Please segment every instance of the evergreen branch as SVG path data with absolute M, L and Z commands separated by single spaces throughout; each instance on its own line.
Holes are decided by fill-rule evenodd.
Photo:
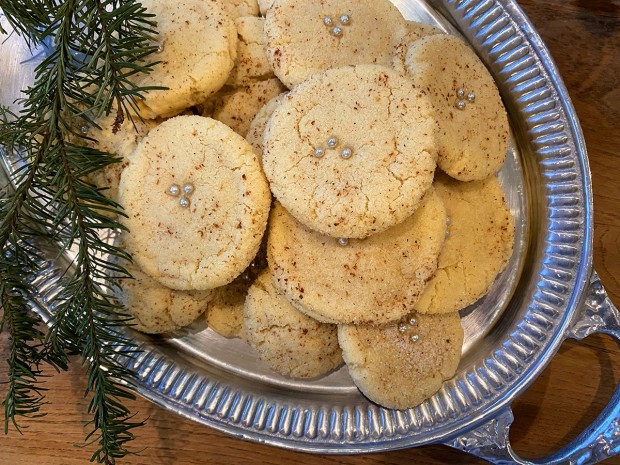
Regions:
M 8 279 L 3 275 L 0 284 L 0 299 L 3 310 L 3 315 L 0 324 L 0 329 L 8 328 L 10 349 L 7 361 L 9 366 L 8 379 L 8 390 L 2 403 L 5 413 L 4 432 L 8 434 L 9 422 L 13 424 L 16 430 L 21 432 L 22 427 L 18 422 L 19 417 L 31 418 L 41 416 L 40 409 L 44 402 L 43 388 L 40 384 L 41 371 L 39 367 L 39 352 L 44 336 L 43 332 L 39 329 L 41 322 L 39 318 L 25 311 L 26 305 L 25 299 L 19 289 L 21 283 Z
M 131 429 L 141 426 L 142 422 L 132 422 L 130 411 L 118 400 L 136 398 L 118 380 L 133 381 L 132 374 L 121 366 L 115 358 L 118 354 L 114 349 L 128 350 L 132 355 L 137 347 L 113 327 L 118 324 L 118 314 L 123 311 L 101 288 L 110 274 L 105 268 L 105 262 L 98 261 L 100 266 L 96 266 L 98 252 L 105 250 L 113 251 L 96 233 L 98 227 L 92 211 L 93 205 L 106 198 L 92 198 L 85 205 L 78 191 L 81 182 L 75 178 L 70 148 L 59 138 L 60 149 L 67 189 L 65 193 L 66 201 L 74 215 L 72 219 L 75 237 L 79 244 L 78 253 L 74 264 L 75 272 L 64 285 L 61 301 L 64 308 L 61 312 L 71 314 L 84 313 L 73 333 L 81 341 L 83 362 L 86 366 L 89 377 L 85 395 L 93 394 L 88 410 L 94 417 L 92 423 L 93 429 L 87 436 L 87 440 L 94 437 L 99 446 L 91 459 L 101 463 L 113 463 L 115 459 L 125 456 L 128 452 L 124 444 L 134 438 Z M 67 332 L 66 328 L 58 327 L 61 332 Z M 115 255 L 123 253 L 119 249 Z M 57 127 L 58 133 L 63 131 Z
M 8 433 L 9 419 L 17 430 L 21 433 L 21 427 L 18 421 L 19 417 L 34 417 L 41 416 L 40 410 L 43 404 L 43 388 L 40 381 L 41 376 L 40 361 L 43 360 L 55 366 L 61 366 L 64 360 L 52 357 L 42 356 L 39 352 L 43 342 L 44 333 L 39 329 L 42 323 L 39 317 L 27 312 L 26 296 L 30 294 L 30 290 L 24 285 L 22 277 L 24 273 L 32 274 L 36 268 L 37 251 L 33 251 L 31 256 L 25 255 L 24 245 L 20 243 L 20 236 L 32 235 L 30 228 L 20 233 L 20 213 L 24 205 L 28 200 L 28 192 L 35 181 L 35 177 L 42 160 L 42 153 L 40 151 L 24 174 L 15 192 L 2 199 L 0 210 L 2 219 L 0 225 L 0 302 L 4 312 L 0 321 L 0 331 L 7 327 L 9 335 L 9 357 L 7 361 L 9 367 L 7 392 L 2 403 L 5 411 L 4 432 Z M 6 111 L 0 111 L 0 119 L 6 123 Z
M 31 43 L 49 45 L 49 52 L 36 69 L 34 84 L 27 89 L 18 114 L 0 123 L 0 144 L 8 153 L 19 153 L 24 164 L 13 174 L 19 188 L 2 204 L 7 213 L 0 228 L 0 251 L 33 237 L 48 237 L 65 250 L 77 245 L 77 254 L 62 280 L 60 294 L 56 299 L 52 323 L 46 337 L 36 330 L 39 320 L 26 314 L 27 299 L 18 291 L 21 267 L 35 269 L 39 256 L 28 248 L 20 248 L 13 261 L 0 263 L 0 273 L 12 287 L 1 287 L 0 295 L 7 306 L 2 320 L 15 348 L 8 362 L 16 380 L 8 405 L 23 405 L 6 409 L 5 426 L 18 415 L 37 415 L 43 402 L 42 389 L 38 383 L 40 360 L 65 369 L 67 353 L 79 353 L 89 376 L 84 395 L 91 396 L 88 412 L 94 416 L 86 440 L 99 446 L 90 460 L 111 464 L 128 453 L 127 442 L 133 439 L 133 429 L 140 426 L 123 402 L 133 398 L 134 376 L 125 363 L 138 349 L 125 335 L 123 328 L 129 318 L 111 296 L 120 278 L 127 277 L 126 271 L 116 263 L 131 258 L 119 248 L 104 242 L 101 232 L 122 227 L 110 214 L 122 214 L 117 204 L 103 196 L 100 190 L 84 181 L 85 176 L 118 160 L 116 156 L 83 146 L 86 138 L 77 128 L 79 124 L 94 125 L 98 116 L 116 109 L 116 128 L 135 113 L 143 92 L 154 89 L 135 86 L 130 79 L 138 73 L 149 73 L 153 65 L 147 59 L 155 50 L 155 23 L 143 7 L 133 0 L 30 0 L 22 3 L 0 0 L 0 4 L 11 26 Z

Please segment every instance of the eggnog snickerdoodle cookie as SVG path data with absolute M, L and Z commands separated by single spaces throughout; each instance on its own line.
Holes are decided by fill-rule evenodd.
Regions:
M 228 78 L 227 85 L 235 87 L 246 85 L 258 80 L 262 80 L 275 77 L 267 59 L 265 48 L 264 18 L 249 16 L 238 18 L 235 22 L 237 29 L 238 38 L 237 49 L 237 54 L 235 65 Z
M 283 296 L 277 293 L 270 272 L 266 269 L 257 279 L 249 290 L 244 309 L 244 324 L 246 336 L 250 345 L 257 350 L 261 359 L 275 371 L 283 375 L 298 378 L 311 378 L 325 374 L 342 364 L 342 355 L 339 347 L 336 326 L 318 322 L 296 310 Z
M 263 240 L 256 256 L 247 269 L 231 283 L 213 290 L 213 296 L 208 306 L 206 314 L 206 321 L 208 326 L 214 331 L 223 336 L 228 338 L 237 337 L 246 340 L 243 324 L 243 311 L 245 302 L 249 288 L 261 272 L 267 268 L 266 247 L 266 237 Z
M 247 293 L 251 283 L 249 280 L 237 279 L 226 285 L 212 290 L 212 298 L 207 307 L 205 315 L 206 321 L 208 326 L 217 333 L 228 338 L 239 337 L 243 337 L 243 309 Z
M 236 54 L 237 32 L 233 21 L 219 0 L 143 0 L 142 4 L 156 17 L 160 52 L 156 58 L 160 63 L 155 66 L 150 74 L 142 74 L 132 77 L 133 83 L 139 86 L 160 86 L 168 89 L 162 90 L 152 90 L 144 94 L 144 100 L 139 100 L 140 113 L 145 118 L 154 118 L 160 116 L 173 116 L 191 106 L 201 103 L 223 86 L 234 64 Z
M 251 123 L 248 131 L 246 135 L 246 139 L 252 146 L 260 161 L 262 162 L 263 144 L 264 133 L 268 122 L 271 116 L 279 104 L 281 103 L 288 93 L 282 93 L 272 99 L 259 109 Z
M 386 408 L 403 409 L 414 407 L 430 397 L 441 388 L 443 382 L 455 375 L 460 359 L 463 340 L 463 331 L 458 313 L 454 312 L 449 314 L 439 315 L 421 315 L 411 314 L 398 323 L 381 327 L 346 325 L 338 325 L 338 338 L 349 373 L 362 393 L 371 400 Z
M 453 36 L 445 35 L 432 35 L 416 41 L 411 44 L 406 55 L 405 64 L 409 75 L 419 88 L 425 89 L 434 107 L 439 128 L 438 137 L 439 150 L 438 166 L 450 176 L 463 181 L 481 180 L 493 175 L 500 169 L 504 162 L 509 138 L 509 126 L 507 114 L 492 76 L 470 47 L 461 40 Z
M 396 7 L 388 0 L 325 0 L 317 1 L 295 0 L 276 0 L 267 12 L 265 26 L 268 56 L 275 73 L 286 86 L 292 88 L 316 72 L 348 65 L 367 64 L 391 65 L 393 47 L 406 31 L 406 22 Z
M 263 166 L 274 195 L 294 217 L 310 228 L 332 237 L 363 238 L 384 230 L 403 221 L 414 212 L 421 197 L 431 185 L 436 164 L 435 124 L 430 103 L 411 81 L 389 68 L 375 65 L 360 65 L 329 70 L 316 74 L 291 91 L 274 112 L 267 125 L 264 138 Z
M 306 228 L 289 215 L 277 202 L 270 217 L 268 241 L 268 259 L 276 287 L 301 311 L 318 320 L 331 323 L 382 324 L 396 320 L 409 313 L 435 271 L 439 254 L 445 238 L 446 228 L 446 215 L 442 200 L 430 189 L 414 214 L 402 223 L 383 232 L 362 240 L 351 239 L 345 242 L 319 234 Z
M 405 60 L 410 46 L 412 43 L 420 39 L 431 35 L 444 34 L 443 30 L 428 24 L 411 21 L 407 21 L 407 33 L 400 39 L 395 47 L 392 62 L 392 67 L 402 73 L 406 72 Z
M 267 183 L 251 147 L 244 139 L 222 123 L 211 119 L 198 116 L 179 116 L 166 121 L 152 130 L 140 144 L 121 177 L 119 196 L 128 217 L 121 220 L 131 233 L 124 234 L 126 247 L 142 270 L 161 283 L 172 288 L 183 290 L 193 289 L 202 290 L 215 288 L 229 283 L 245 269 L 256 255 L 265 228 L 271 201 Z
M 222 122 L 227 125 L 240 135 L 245 137 L 249 129 L 251 123 L 257 113 L 268 101 L 282 93 L 286 88 L 282 85 L 278 79 L 273 78 L 263 81 L 256 81 L 215 98 L 212 117 Z
M 212 296 L 211 291 L 180 291 L 167 288 L 143 273 L 135 264 L 127 263 L 124 266 L 133 277 L 133 279 L 121 279 L 121 289 L 118 293 L 118 299 L 126 307 L 127 313 L 131 315 L 135 321 L 131 322 L 136 330 L 151 334 L 158 334 L 175 330 L 191 324 L 195 320 L 205 311 Z
M 141 120 L 135 116 L 133 122 L 127 117 L 114 133 L 114 126 L 117 115 L 115 111 L 97 121 L 98 128 L 94 126 L 88 130 L 87 136 L 97 141 L 87 144 L 102 151 L 124 158 L 120 162 L 108 165 L 102 169 L 95 172 L 88 177 L 98 188 L 105 188 L 104 195 L 114 201 L 118 201 L 118 186 L 123 169 L 127 166 L 129 157 L 143 138 L 147 135 L 149 131 L 161 122 L 156 120 Z
M 258 2 L 257 0 L 222 0 L 223 3 L 227 11 L 233 19 L 241 17 L 254 17 L 258 16 L 260 12 Z
M 414 306 L 417 311 L 425 313 L 441 313 L 457 311 L 473 303 L 488 292 L 497 275 L 504 269 L 512 253 L 514 240 L 514 221 L 505 200 L 502 189 L 496 177 L 491 177 L 483 181 L 467 182 L 459 182 L 439 172 L 434 184 L 437 194 L 443 199 L 449 219 L 448 236 L 440 256 L 437 271 L 419 300 Z

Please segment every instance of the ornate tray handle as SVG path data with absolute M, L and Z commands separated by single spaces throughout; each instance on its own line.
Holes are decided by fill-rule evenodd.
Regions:
M 509 441 L 509 431 L 514 418 L 510 408 L 503 409 L 491 420 L 459 437 L 446 445 L 459 449 L 498 465 L 518 464 L 527 465 L 553 465 L 557 464 L 576 465 L 588 465 L 598 463 L 620 453 L 620 384 L 616 389 L 610 401 L 595 421 L 588 427 L 572 442 L 557 452 L 546 457 L 532 461 L 521 459 L 512 448 Z M 620 314 L 608 297 L 595 271 L 590 279 L 590 287 L 584 304 L 575 315 L 575 319 L 566 333 L 566 337 L 581 340 L 594 333 L 601 333 L 612 335 L 620 346 Z

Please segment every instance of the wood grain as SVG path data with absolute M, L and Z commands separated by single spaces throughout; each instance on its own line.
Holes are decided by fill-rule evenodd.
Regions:
M 620 111 L 620 2 L 616 0 L 522 0 L 521 5 L 547 44 L 566 84 L 580 119 L 589 152 L 595 202 L 594 263 L 613 301 L 620 305 Z M 592 336 L 582 343 L 566 342 L 551 364 L 525 393 L 513 404 L 516 420 L 511 432 L 511 440 L 518 453 L 527 458 L 539 457 L 553 451 L 573 438 L 593 420 L 607 402 L 620 378 L 620 359 L 617 345 L 605 336 Z M 140 418 L 148 418 L 147 426 L 139 430 L 135 448 L 145 448 L 139 455 L 128 458 L 121 463 L 152 465 L 244 464 L 249 463 L 276 464 L 284 463 L 311 464 L 415 464 L 485 463 L 443 446 L 434 446 L 384 453 L 349 456 L 314 456 L 246 442 L 227 436 L 169 413 L 139 398 L 130 405 Z M 69 372 L 54 376 L 48 383 L 49 391 L 46 417 L 30 423 L 23 437 L 12 430 L 7 437 L 0 435 L 0 464 L 47 465 L 74 465 L 88 463 L 92 448 L 80 448 L 85 432 L 87 402 L 81 397 L 85 380 L 80 365 L 74 364 Z M 6 339 L 0 338 L 0 358 L 6 358 Z M 0 366 L 0 380 L 6 379 L 6 366 Z M 616 456 L 606 463 L 620 464 L 620 459 Z

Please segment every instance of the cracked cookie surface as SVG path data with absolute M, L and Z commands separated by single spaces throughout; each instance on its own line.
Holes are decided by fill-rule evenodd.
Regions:
M 415 306 L 416 311 L 427 313 L 441 313 L 457 311 L 473 303 L 488 292 L 497 275 L 504 269 L 512 253 L 514 241 L 514 220 L 506 203 L 500 183 L 495 176 L 482 181 L 468 182 L 459 182 L 439 172 L 434 185 L 437 194 L 443 199 L 449 219 L 448 236 L 439 258 L 438 267 L 433 278 Z
M 264 18 L 249 16 L 247 17 L 241 17 L 235 20 L 238 35 L 237 54 L 235 65 L 230 74 L 227 81 L 227 85 L 232 86 L 239 86 L 246 85 L 257 80 L 262 80 L 275 77 L 268 61 L 265 49 L 264 22 Z
M 460 360 L 463 340 L 463 331 L 458 313 L 454 312 L 449 314 L 439 315 L 420 315 L 412 314 L 401 322 L 382 327 L 343 325 L 338 325 L 338 338 L 349 373 L 362 393 L 370 399 L 384 407 L 398 409 L 410 408 L 420 404 L 440 389 L 443 382 L 454 375 Z M 415 323 L 411 326 L 408 322 L 412 318 Z
M 392 51 L 398 40 L 406 32 L 406 22 L 396 7 L 389 0 L 324 0 L 316 1 L 294 0 L 276 0 L 267 11 L 265 26 L 268 58 L 275 73 L 286 86 L 292 88 L 316 72 L 348 65 L 367 64 L 391 65 Z M 344 23 L 339 19 L 343 15 L 348 15 L 348 22 Z M 333 32 L 334 28 L 340 28 L 341 33 L 337 36 Z M 330 18 L 332 25 L 326 25 L 324 18 Z
M 166 121 L 154 129 L 143 139 L 122 175 L 119 187 L 119 197 L 127 215 L 121 222 L 131 231 L 124 236 L 127 249 L 144 272 L 168 287 L 184 290 L 192 289 L 205 290 L 228 284 L 245 269 L 256 255 L 265 229 L 271 201 L 268 186 L 252 148 L 244 139 L 221 122 L 198 116 L 179 116 Z M 180 192 L 177 196 L 169 195 L 170 186 L 177 186 Z M 185 197 L 182 191 L 185 185 L 191 186 L 191 193 Z M 190 203 L 185 208 L 180 204 L 184 197 Z
M 272 369 L 280 374 L 297 378 L 311 378 L 326 374 L 342 364 L 342 354 L 338 344 L 337 329 L 335 325 L 321 323 L 299 312 L 275 289 L 270 271 L 265 269 L 250 288 L 244 308 L 244 324 L 246 337 L 250 345 L 258 351 L 261 360 L 268 364 Z
M 504 163 L 509 139 L 509 125 L 506 111 L 492 76 L 471 48 L 457 37 L 443 34 L 428 36 L 414 42 L 409 47 L 405 60 L 408 75 L 420 89 L 425 89 L 435 109 L 438 127 L 438 164 L 441 169 L 451 176 L 462 181 L 482 180 L 497 173 Z
M 160 116 L 173 116 L 190 107 L 204 101 L 224 85 L 233 66 L 236 55 L 237 33 L 234 23 L 220 0 L 144 0 L 143 4 L 149 12 L 156 15 L 160 51 L 153 60 L 160 61 L 150 74 L 140 74 L 132 78 L 135 85 L 142 86 L 160 86 L 168 88 L 163 90 L 153 90 L 144 93 L 144 100 L 138 100 L 141 115 L 145 118 L 154 118 Z
M 396 320 L 413 310 L 413 306 L 432 277 L 437 265 L 437 260 L 445 238 L 446 226 L 446 213 L 441 199 L 430 189 L 415 213 L 402 223 L 386 231 L 363 240 L 350 239 L 345 247 L 340 245 L 337 240 L 310 230 L 299 223 L 279 204 L 275 205 L 270 218 L 268 238 L 268 259 L 276 287 L 301 311 L 318 320 L 331 323 L 382 324 Z
M 410 81 L 391 69 L 375 65 L 359 65 L 329 70 L 316 74 L 290 92 L 269 119 L 264 136 L 262 163 L 273 193 L 291 214 L 307 226 L 331 237 L 363 238 L 384 230 L 403 221 L 414 212 L 421 197 L 431 185 L 436 164 L 435 123 L 430 105 L 425 96 Z M 331 138 L 337 139 L 337 148 L 328 148 L 327 141 Z M 351 149 L 351 157 L 343 160 L 342 149 Z M 324 156 L 317 158 L 316 149 L 324 149 Z

